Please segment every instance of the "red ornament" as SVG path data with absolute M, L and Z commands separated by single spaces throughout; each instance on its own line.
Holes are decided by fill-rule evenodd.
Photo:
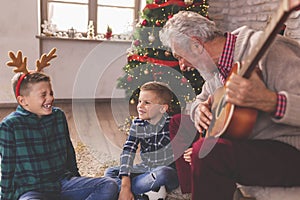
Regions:
M 141 24 L 144 26 L 145 26 L 149 23 L 148 22 L 145 18 L 145 20 L 143 20 Z
M 181 83 L 186 84 L 187 83 L 187 79 L 184 77 L 181 78 Z
M 172 14 L 170 15 L 168 15 L 168 19 L 170 19 L 174 16 Z
M 161 22 L 157 20 L 156 22 L 156 26 L 160 27 L 161 26 Z
M 127 78 L 127 81 L 130 82 L 133 80 L 133 77 L 129 75 Z
M 139 46 L 140 44 L 140 39 L 139 41 L 138 39 L 133 42 L 133 43 L 135 46 Z

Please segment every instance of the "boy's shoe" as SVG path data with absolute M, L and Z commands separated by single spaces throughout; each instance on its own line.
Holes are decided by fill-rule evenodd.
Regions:
M 145 195 L 147 196 L 149 200 L 162 200 L 166 199 L 167 193 L 165 186 L 162 186 L 154 191 L 150 191 L 144 194 Z

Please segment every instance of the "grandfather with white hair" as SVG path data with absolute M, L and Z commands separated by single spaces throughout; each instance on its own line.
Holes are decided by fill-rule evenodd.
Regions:
M 300 186 L 300 83 L 300 47 L 297 42 L 279 35 L 276 36 L 272 44 L 257 63 L 254 70 L 243 76 L 238 73 L 231 73 L 235 62 L 242 62 L 242 69 L 244 59 L 256 50 L 263 32 L 253 30 L 245 26 L 231 32 L 222 33 L 216 26 L 214 22 L 194 12 L 181 11 L 168 20 L 160 33 L 160 40 L 172 50 L 174 56 L 182 63 L 188 63 L 199 71 L 206 81 L 201 92 L 197 97 L 192 107 L 189 118 L 183 115 L 174 116 L 170 125 L 170 132 L 173 139 L 173 150 L 178 159 L 176 163 L 178 170 L 181 187 L 192 191 L 192 200 L 208 200 L 232 199 L 237 183 L 252 186 L 278 186 L 285 187 Z M 216 124 L 216 117 L 212 112 L 212 104 L 218 102 L 214 92 L 221 86 L 224 92 L 224 96 L 221 103 L 229 103 L 239 108 L 251 108 L 257 115 L 251 113 L 249 117 L 255 117 L 254 124 L 246 138 L 241 139 L 231 134 L 234 130 L 229 128 L 219 137 L 204 137 L 203 134 Z M 190 171 L 191 175 L 188 180 L 179 168 L 183 166 Z M 244 132 L 243 124 L 235 124 L 230 128 L 238 128 Z M 182 183 L 187 184 L 191 183 L 191 189 Z M 238 114 L 237 119 L 242 118 Z

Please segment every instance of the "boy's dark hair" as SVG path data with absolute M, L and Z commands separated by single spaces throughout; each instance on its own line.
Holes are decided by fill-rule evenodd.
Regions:
M 142 85 L 140 89 L 142 91 L 151 91 L 155 92 L 160 99 L 162 104 L 166 104 L 170 105 L 171 102 L 173 97 L 173 94 L 169 86 L 164 83 L 160 82 L 152 81 L 153 82 L 148 82 Z
M 26 75 L 26 76 L 22 81 L 20 87 L 20 95 L 24 95 L 25 96 L 29 94 L 30 90 L 30 84 L 33 84 L 38 83 L 43 81 L 48 82 L 50 82 L 50 77 L 45 74 L 41 72 L 34 72 Z M 23 73 L 17 73 L 12 79 L 12 82 L 13 90 L 16 97 L 16 88 L 18 81 L 22 74 Z

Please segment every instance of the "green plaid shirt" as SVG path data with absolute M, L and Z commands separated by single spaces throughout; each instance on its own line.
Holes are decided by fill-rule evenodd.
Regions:
M 18 199 L 20 195 L 28 191 L 51 192 L 60 192 L 60 180 L 68 176 L 79 176 L 78 170 L 76 162 L 74 149 L 70 139 L 68 127 L 65 115 L 62 110 L 54 107 L 51 115 L 47 115 L 39 118 L 34 114 L 25 110 L 19 105 L 16 111 L 7 116 L 0 124 L 0 184 L 1 188 L 0 195 L 0 200 L 14 200 Z

